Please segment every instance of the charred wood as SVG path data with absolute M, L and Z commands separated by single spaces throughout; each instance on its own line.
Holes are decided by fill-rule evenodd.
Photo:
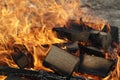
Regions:
M 111 34 L 109 33 L 98 31 L 92 30 L 90 33 L 89 39 L 93 46 L 100 48 L 108 49 L 110 47 L 111 43 Z
M 87 46 L 79 45 L 80 54 L 85 54 L 85 53 L 90 55 L 94 55 L 100 57 L 105 57 L 105 55 L 103 51 L 95 47 L 91 46 Z
M 44 65 L 45 66 L 50 68 L 54 70 L 55 71 L 57 71 L 55 72 L 61 75 L 63 75 L 70 76 L 76 67 L 79 61 L 79 58 L 70 54 L 63 50 L 53 45 L 51 49 L 48 53 L 43 63 Z
M 73 42 L 61 43 L 52 44 L 54 45 L 61 48 L 62 49 L 63 49 L 69 53 L 73 54 L 77 52 L 78 49 L 79 51 L 78 41 L 74 41 L 76 42 Z
M 28 67 L 26 68 L 33 67 L 33 63 L 34 61 L 33 57 L 30 52 L 29 52 L 25 46 L 25 45 L 20 44 L 16 44 L 13 46 L 14 52 L 12 53 L 12 57 L 15 63 L 21 68 L 25 68 Z
M 91 28 L 83 22 L 82 18 L 79 18 L 81 19 L 76 22 L 76 20 L 71 20 L 69 21 L 67 26 L 65 27 L 69 27 L 71 29 L 78 31 L 89 31 L 94 29 Z
M 29 80 L 18 76 L 12 75 L 10 73 L 10 76 L 9 74 L 5 80 Z
M 34 70 L 30 70 L 20 69 L 8 67 L 2 66 L 0 66 L 0 75 L 4 75 L 9 76 L 11 74 L 15 76 L 28 77 L 29 77 L 34 80 L 66 80 L 69 78 L 65 76 L 61 76 L 50 72 L 48 72 L 41 70 L 38 71 Z M 88 80 L 88 79 L 81 76 L 72 76 L 70 80 Z M 15 78 L 14 80 L 16 80 Z
M 82 31 L 82 32 L 70 29 L 59 27 L 55 28 L 53 28 L 53 31 L 56 31 L 59 38 L 66 38 L 71 41 L 88 41 L 89 36 L 89 32 L 85 31 Z
M 112 39 L 112 44 L 114 42 L 118 44 L 119 44 L 119 28 L 115 26 L 110 26 L 110 32 Z M 107 32 L 107 27 L 106 25 L 102 31 Z M 113 44 L 112 46 L 114 47 Z
M 103 77 L 106 77 L 110 72 L 111 71 L 112 71 L 115 65 L 115 62 L 110 60 L 108 60 L 104 58 L 93 56 L 88 55 L 86 54 L 82 54 L 80 57 L 80 62 L 78 71 L 84 73 L 95 75 Z

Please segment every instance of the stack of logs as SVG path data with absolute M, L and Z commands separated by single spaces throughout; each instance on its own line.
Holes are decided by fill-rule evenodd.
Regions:
M 47 72 L 42 70 L 36 71 L 38 70 L 29 70 L 25 68 L 30 68 L 34 66 L 34 59 L 30 52 L 29 52 L 25 46 L 25 45 L 20 44 L 16 44 L 13 46 L 14 52 L 11 54 L 14 61 L 18 66 L 20 68 L 14 68 L 2 66 L 0 66 L 0 74 L 3 75 L 7 75 L 7 78 L 4 80 L 83 80 L 87 79 L 85 77 L 77 76 L 72 76 L 73 72 L 84 73 L 93 75 L 101 77 L 105 77 L 113 70 L 117 60 L 115 59 L 117 58 L 111 59 L 105 59 L 106 53 L 109 54 L 110 50 L 114 48 L 115 47 L 113 44 L 114 42 L 118 43 L 118 28 L 116 27 L 111 27 L 111 31 L 107 33 L 107 29 L 106 26 L 103 30 L 99 31 L 92 29 L 89 28 L 85 29 L 82 28 L 77 26 L 77 30 L 74 24 L 74 28 L 70 27 L 70 28 L 61 27 L 57 27 L 53 28 L 53 32 L 56 32 L 58 37 L 59 38 L 66 39 L 67 37 L 68 41 L 67 43 L 61 43 L 53 44 L 51 49 L 50 49 L 43 62 L 43 65 L 55 71 L 55 73 Z M 62 47 L 66 47 L 66 49 L 62 49 Z M 117 33 L 117 37 L 116 35 Z

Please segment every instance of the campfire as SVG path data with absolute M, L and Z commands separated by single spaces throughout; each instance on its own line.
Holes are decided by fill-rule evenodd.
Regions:
M 88 9 L 80 7 L 82 3 L 78 0 L 20 0 L 1 0 L 0 5 L 0 62 L 0 80 L 116 80 L 120 79 L 120 51 L 118 35 L 118 28 L 110 25 L 107 21 L 99 18 L 94 15 Z

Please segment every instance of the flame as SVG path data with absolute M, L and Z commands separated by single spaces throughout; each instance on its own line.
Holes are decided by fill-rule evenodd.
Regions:
M 43 67 L 42 62 L 43 60 L 50 48 L 45 48 L 42 46 L 41 45 L 45 44 L 62 43 L 66 41 L 57 38 L 56 34 L 52 32 L 52 28 L 56 26 L 61 26 L 65 25 L 68 19 L 75 17 L 75 13 L 78 9 L 78 6 L 81 4 L 77 2 L 80 0 L 71 1 L 69 0 L 62 0 L 58 1 L 52 0 L 13 0 L 1 0 L 0 5 L 0 46 L 0 56 L 2 57 L 0 60 L 0 65 L 7 65 L 13 67 L 18 67 L 14 62 L 11 57 L 12 48 L 14 44 L 25 44 L 23 45 L 27 46 L 28 50 L 31 51 L 35 61 L 34 62 L 34 69 L 41 69 L 48 70 L 47 68 Z M 3 79 L 2 76 L 0 79 Z
M 80 9 L 81 3 L 79 0 L 1 0 L 0 5 L 0 56 L 3 58 L 0 58 L 0 65 L 7 65 L 13 67 L 17 67 L 17 66 L 14 62 L 11 57 L 12 48 L 14 44 L 24 44 L 32 54 L 34 58 L 34 69 L 39 69 L 50 70 L 44 67 L 43 68 L 42 62 L 51 47 L 50 46 L 46 48 L 41 45 L 47 44 L 60 43 L 62 43 L 66 41 L 64 40 L 58 39 L 55 33 L 52 32 L 52 28 L 58 26 L 62 26 L 66 25 L 67 21 L 70 20 L 76 20 L 76 22 L 80 23 L 79 19 L 82 18 L 84 23 L 90 27 L 97 30 L 101 30 L 103 29 L 105 24 L 107 22 L 99 18 L 94 18 L 93 15 L 89 15 L 89 11 L 81 8 Z M 117 74 L 120 78 L 119 65 L 120 63 L 118 63 L 117 66 Z M 2 80 L 3 79 L 4 80 L 5 77 L 0 76 L 0 79 Z M 120 58 L 117 59 L 120 60 Z

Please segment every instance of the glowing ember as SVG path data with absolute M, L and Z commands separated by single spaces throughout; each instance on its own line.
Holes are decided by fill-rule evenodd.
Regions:
M 43 68 L 42 62 L 48 51 L 49 51 L 50 47 L 46 48 L 40 45 L 46 44 L 61 43 L 66 41 L 64 40 L 58 39 L 55 33 L 53 33 L 51 29 L 56 26 L 64 26 L 68 20 L 76 20 L 76 22 L 80 19 L 78 18 L 82 18 L 84 23 L 87 25 L 88 25 L 94 29 L 99 30 L 103 29 L 103 28 L 106 23 L 107 22 L 103 20 L 98 18 L 93 18 L 92 16 L 88 15 L 85 14 L 88 13 L 88 12 L 83 9 L 80 8 L 80 4 L 79 0 L 1 0 L 0 3 L 0 57 L 1 55 L 0 61 L 0 65 L 8 65 L 12 67 L 17 67 L 17 66 L 12 59 L 10 55 L 11 51 L 12 53 L 12 48 L 14 44 L 18 43 L 27 46 L 28 50 L 31 51 L 35 61 L 34 64 L 34 69 L 39 69 L 50 70 L 44 67 Z M 116 80 L 116 78 L 120 77 L 120 66 L 119 68 L 120 62 L 120 58 L 118 55 L 118 60 L 115 76 L 112 76 L 113 80 Z M 5 77 L 4 76 L 0 76 L 0 80 L 4 80 Z

